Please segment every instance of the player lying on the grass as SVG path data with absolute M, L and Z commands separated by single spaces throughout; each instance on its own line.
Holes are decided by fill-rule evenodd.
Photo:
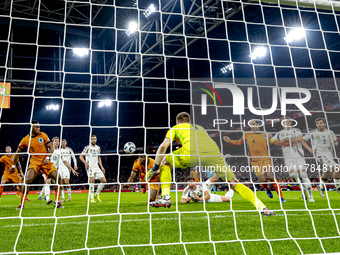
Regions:
M 317 157 L 317 161 L 322 172 L 320 183 L 317 188 L 321 197 L 325 197 L 323 190 L 324 184 L 327 180 L 328 176 L 328 171 L 333 171 L 333 177 L 336 191 L 340 194 L 340 169 L 339 165 L 335 162 L 333 154 L 333 146 L 338 146 L 337 138 L 333 132 L 333 131 L 326 129 L 326 120 L 323 118 L 318 118 L 315 120 L 317 129 L 311 131 L 302 138 L 306 141 L 311 141 L 312 149 L 305 143 L 303 144 L 311 154 L 314 152 L 314 156 Z
M 101 151 L 100 146 L 96 145 L 97 139 L 96 135 L 92 134 L 91 137 L 91 144 L 85 147 L 81 155 L 80 154 L 80 159 L 85 165 L 85 166 L 89 180 L 90 186 L 90 191 L 91 203 L 100 202 L 101 202 L 100 196 L 99 195 L 103 188 L 104 188 L 106 181 L 107 183 L 105 176 L 104 177 L 105 171 L 105 170 L 102 164 L 101 158 L 100 155 Z M 98 186 L 96 193 L 94 195 L 94 187 L 95 179 L 100 181 L 101 182 Z
M 53 137 L 52 140 L 52 144 L 54 149 L 53 153 L 51 157 L 51 161 L 57 168 L 60 175 L 60 169 L 62 165 L 63 165 L 72 171 L 74 175 L 78 175 L 78 174 L 63 157 L 59 149 L 59 138 L 57 137 Z M 38 195 L 38 200 L 42 200 L 42 197 L 44 193 L 46 198 L 47 204 L 51 203 L 52 201 L 49 196 L 50 196 L 50 191 L 51 179 L 47 177 L 47 176 L 43 174 L 45 184 L 39 196 Z M 65 201 L 63 191 L 64 189 L 62 185 L 60 188 L 62 199 L 61 201 L 63 202 Z M 57 193 L 58 186 L 55 185 L 54 188 Z M 62 178 L 61 174 L 60 177 Z
M 5 151 L 7 154 L 3 156 L 0 158 L 0 162 L 4 164 L 5 168 L 4 167 L 4 172 L 1 179 L 1 183 L 2 185 L 7 183 L 11 181 L 14 183 L 18 184 L 22 183 L 22 181 L 24 177 L 21 166 L 20 162 L 18 161 L 15 167 L 14 173 L 10 173 L 10 170 L 12 166 L 13 162 L 14 154 L 12 154 L 12 150 L 10 146 L 6 146 Z M 1 197 L 3 192 L 4 186 L 0 186 L 0 200 L 1 202 Z M 27 201 L 31 201 L 26 197 L 25 200 Z M 18 186 L 21 191 L 21 186 L 19 185 Z
M 139 155 L 138 159 L 136 159 L 133 165 L 132 171 L 130 176 L 128 180 L 128 183 L 132 183 L 138 172 L 139 174 L 139 182 L 146 182 L 145 178 L 147 170 L 152 168 L 154 164 L 154 159 L 153 159 L 142 154 L 143 155 Z M 149 189 L 150 195 L 149 202 L 155 201 L 156 200 L 159 189 L 159 185 L 155 184 L 152 184 L 152 182 L 159 182 L 159 170 L 150 180 L 151 184 L 149 184 Z M 143 195 L 146 191 L 147 185 L 145 184 L 141 184 L 143 193 Z M 131 185 L 124 185 L 124 187 L 128 187 Z M 147 165 L 147 167 L 144 166 Z
M 78 169 L 77 165 L 77 161 L 73 151 L 70 147 L 67 147 L 67 143 L 66 139 L 62 139 L 61 146 L 62 147 L 60 151 L 65 161 L 66 160 L 71 166 L 71 158 L 73 161 L 74 167 L 74 171 L 77 171 Z M 68 200 L 70 203 L 71 199 L 71 187 L 69 183 L 70 177 L 70 172 L 71 174 L 70 168 L 66 168 L 68 167 L 64 164 L 62 164 L 60 169 L 60 173 L 62 180 L 62 181 L 66 186 L 68 194 Z M 77 176 L 78 176 L 78 172 L 76 175 L 73 171 L 71 172 Z
M 246 200 L 250 202 L 264 215 L 275 215 L 274 212 L 270 211 L 255 195 L 250 189 L 241 183 L 235 178 L 234 174 L 224 160 L 217 145 L 203 128 L 198 125 L 191 125 L 190 120 L 190 114 L 183 112 L 177 115 L 176 119 L 177 125 L 171 128 L 167 133 L 163 143 L 158 147 L 155 163 L 152 169 L 148 171 L 148 182 L 160 167 L 160 178 L 162 193 L 162 198 L 154 202 L 151 206 L 158 207 L 162 206 L 167 207 L 171 207 L 170 194 L 170 188 L 172 180 L 171 173 L 171 169 L 172 167 L 184 169 L 191 166 L 215 167 L 215 172 L 214 176 L 218 176 L 230 182 L 231 188 L 237 192 Z M 175 139 L 177 141 L 183 146 L 181 148 L 165 156 L 167 149 Z
M 252 168 L 256 173 L 256 175 L 260 182 L 262 187 L 266 190 L 267 194 L 270 198 L 273 198 L 273 194 L 270 190 L 269 184 L 267 184 L 268 180 L 271 182 L 273 187 L 279 196 L 282 202 L 286 202 L 284 198 L 280 187 L 275 181 L 271 159 L 269 155 L 268 148 L 269 141 L 272 137 L 272 135 L 265 132 L 260 132 L 260 121 L 252 120 L 249 122 L 252 132 L 245 132 L 239 140 L 231 140 L 227 135 L 222 138 L 228 143 L 235 145 L 242 145 L 245 141 L 247 148 L 247 153 L 249 157 Z
M 33 120 L 29 126 L 30 128 L 30 134 L 23 138 L 18 146 L 17 153 L 23 152 L 27 148 L 29 148 L 29 153 L 31 156 L 29 163 L 29 166 L 26 172 L 25 184 L 30 184 L 37 176 L 40 171 L 49 177 L 53 179 L 61 185 L 61 180 L 56 167 L 50 160 L 50 156 L 51 156 L 54 150 L 49 138 L 46 133 L 40 132 L 40 127 L 38 121 Z M 29 191 L 29 186 L 22 188 L 21 203 L 16 209 L 19 210 L 24 207 L 25 200 L 24 199 L 27 195 Z M 60 192 L 56 192 L 55 197 L 55 205 L 59 208 L 64 208 L 62 204 L 59 199 Z M 17 163 L 19 158 L 19 154 L 16 154 L 13 160 L 13 164 L 11 168 L 10 172 L 15 172 L 15 166 Z
M 281 146 L 284 158 L 285 164 L 288 169 L 290 176 L 297 186 L 300 187 L 304 199 L 306 199 L 306 194 L 304 190 L 306 189 L 308 194 L 308 202 L 315 202 L 313 198 L 312 192 L 312 188 L 310 180 L 308 177 L 306 167 L 306 162 L 304 158 L 304 152 L 302 147 L 302 143 L 304 142 L 301 131 L 297 128 L 292 128 L 292 119 L 288 118 L 285 118 L 285 128 L 277 133 L 270 141 L 270 142 Z M 300 184 L 299 173 L 303 181 L 302 188 Z
M 199 202 L 204 202 L 202 201 L 211 202 L 230 202 L 230 201 L 234 194 L 234 192 L 231 188 L 225 195 L 226 196 L 215 195 L 217 194 L 211 194 L 211 189 L 212 185 L 210 185 L 210 186 L 205 183 L 195 183 L 195 178 L 191 177 L 187 178 L 188 185 L 184 190 L 181 198 L 180 203 L 189 203 L 190 201 Z

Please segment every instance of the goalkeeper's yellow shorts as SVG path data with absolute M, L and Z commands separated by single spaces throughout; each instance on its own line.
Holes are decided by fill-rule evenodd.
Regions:
M 187 167 L 191 167 L 195 166 L 200 167 L 201 172 L 210 171 L 215 173 L 215 174 L 223 179 L 228 181 L 234 177 L 234 173 L 231 170 L 227 163 L 225 162 L 223 157 L 218 155 L 211 155 L 203 154 L 199 156 L 191 156 L 187 150 L 183 150 L 181 148 L 175 151 L 170 154 L 166 155 L 167 162 L 176 168 L 186 169 Z M 215 152 L 218 153 L 220 152 Z

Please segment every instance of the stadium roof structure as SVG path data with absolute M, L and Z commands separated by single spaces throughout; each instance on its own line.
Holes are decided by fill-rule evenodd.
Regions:
M 158 11 L 160 1 L 142 0 L 138 1 L 138 7 L 136 1 L 126 0 L 116 0 L 115 5 L 122 8 L 113 8 L 113 0 L 94 0 L 90 3 L 82 2 L 12 0 L 7 0 L 0 4 L 0 23 L 1 31 L 8 31 L 10 26 L 11 34 L 4 32 L 0 35 L 0 45 L 1 65 L 9 68 L 6 79 L 12 83 L 13 93 L 18 90 L 27 90 L 27 94 L 31 94 L 35 84 L 35 92 L 50 96 L 56 91 L 62 91 L 71 93 L 88 92 L 92 81 L 92 91 L 95 95 L 106 94 L 111 95 L 116 93 L 116 83 L 121 89 L 121 93 L 130 96 L 141 93 L 141 75 L 145 78 L 144 87 L 153 87 L 153 94 L 157 95 L 154 91 L 166 89 L 164 82 L 153 78 L 159 76 L 166 76 L 171 79 L 183 78 L 180 74 L 180 70 L 187 67 L 182 59 L 173 57 L 178 56 L 185 57 L 186 48 L 191 47 L 191 51 L 200 52 L 200 38 L 205 38 L 205 33 L 213 38 L 218 38 L 222 28 L 225 34 L 225 21 L 242 14 L 241 4 L 245 8 L 255 8 L 253 0 L 239 2 L 208 0 L 204 1 L 203 5 L 197 4 L 195 0 L 183 1 L 185 16 L 184 25 L 181 21 L 181 9 L 179 0 L 161 0 L 162 21 L 159 11 L 147 17 L 142 14 L 152 2 Z M 93 53 L 81 58 L 74 56 L 72 49 L 79 47 L 88 49 L 91 45 Z M 191 73 L 198 78 L 204 78 L 205 70 L 198 64 L 193 61 Z M 128 23 L 133 20 L 138 20 L 139 16 L 139 32 L 127 36 Z M 187 84 L 173 81 L 169 89 L 189 93 Z M 270 6 L 276 6 L 278 1 L 266 0 L 260 3 Z M 219 43 L 215 48 L 221 52 L 226 51 L 223 44 Z M 37 57 L 37 69 L 44 71 L 36 74 L 33 68 Z M 8 60 L 6 64 L 8 39 L 11 43 Z M 154 56 L 151 54 L 163 54 L 163 48 L 167 57 Z M 3 68 L 0 72 L 0 79 L 3 80 L 5 72 Z M 293 4 L 294 0 L 285 0 L 280 3 Z M 162 26 L 164 32 L 164 46 L 160 32 Z M 212 18 L 205 21 L 200 17 L 204 11 L 205 17 Z M 181 36 L 184 27 L 184 34 L 193 37 L 187 38 Z M 311 0 L 301 0 L 306 5 L 310 4 Z M 164 61 L 167 61 L 167 70 L 164 70 Z M 38 55 L 36 41 L 37 35 L 39 48 Z M 249 19 L 257 20 L 255 15 Z M 10 14 L 13 20 L 5 16 Z M 324 6 L 329 7 L 324 0 Z M 64 75 L 63 70 L 69 72 Z

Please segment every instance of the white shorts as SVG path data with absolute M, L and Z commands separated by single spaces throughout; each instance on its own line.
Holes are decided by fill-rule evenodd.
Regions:
M 210 194 L 210 199 L 205 202 L 222 202 L 221 196 L 219 195 L 214 194 Z
M 300 157 L 301 158 L 285 158 L 285 164 L 288 168 L 288 170 L 290 170 L 294 169 L 295 171 L 303 169 L 306 169 L 306 163 L 305 159 Z
M 61 179 L 70 179 L 70 171 L 67 167 L 63 166 L 61 166 L 58 171 L 60 175 Z
M 318 157 L 318 162 L 320 166 L 321 169 L 323 169 L 324 165 L 327 165 L 327 171 L 332 171 L 333 167 L 337 165 L 338 165 L 338 162 L 337 164 L 332 156 L 320 156 L 322 157 Z
M 99 167 L 93 167 L 89 166 L 91 167 L 87 170 L 88 177 L 90 178 L 94 177 L 94 179 L 98 180 L 102 178 L 103 177 L 105 177 L 102 171 Z

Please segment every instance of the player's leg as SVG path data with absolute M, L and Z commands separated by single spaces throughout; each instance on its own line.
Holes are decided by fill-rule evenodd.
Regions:
M 33 181 L 37 176 L 38 175 L 37 172 L 39 169 L 39 167 L 37 166 L 30 166 L 30 168 L 26 171 L 25 184 L 29 184 L 33 182 Z M 22 206 L 23 207 L 24 207 L 25 201 L 25 199 L 29 191 L 29 186 L 23 186 L 22 190 L 21 188 L 22 193 L 21 196 L 21 200 L 20 204 L 17 208 L 17 210 L 20 210 Z
M 281 200 L 281 202 L 286 202 L 286 201 L 283 196 L 282 191 L 280 186 L 276 180 L 274 174 L 274 170 L 271 164 L 271 162 L 269 162 L 269 165 L 267 169 L 268 170 L 266 174 L 268 179 L 269 179 L 270 182 L 276 182 L 272 184 L 273 187 L 279 196 Z
M 335 186 L 335 190 L 340 194 L 340 169 L 339 165 L 335 165 L 334 167 L 333 165 L 333 177 Z
M 150 194 L 149 202 L 152 202 L 156 200 L 158 193 L 159 189 L 159 185 L 155 184 L 150 184 L 149 192 Z
M 303 182 L 303 186 L 306 190 L 308 194 L 308 201 L 311 202 L 315 202 L 313 198 L 312 189 L 311 183 L 309 178 L 308 177 L 307 170 L 303 168 L 300 164 L 300 175 Z
M 210 199 L 205 202 L 230 202 L 231 198 L 230 196 L 222 196 L 214 194 L 210 194 Z
M 0 200 L 1 202 L 1 197 L 3 192 L 4 186 L 2 185 L 6 184 L 5 176 L 3 176 L 1 180 L 0 193 Z
M 94 196 L 95 200 L 98 202 L 102 202 L 100 198 L 100 193 L 104 187 L 107 182 L 105 176 L 101 176 L 100 178 L 99 176 L 100 184 L 99 183 L 98 187 Z M 101 171 L 100 171 L 101 173 L 103 172 Z
M 257 177 L 261 184 L 259 184 L 263 187 L 267 194 L 269 198 L 273 198 L 273 195 L 268 184 L 267 183 L 268 180 L 265 174 L 261 174 L 257 176 Z
M 64 183 L 66 186 L 67 191 L 68 195 L 68 202 L 72 201 L 71 200 L 71 187 L 69 182 L 69 178 L 65 178 L 64 181 Z
M 206 185 L 207 189 L 209 192 L 209 194 L 214 186 L 214 183 L 218 182 L 219 178 L 220 177 L 215 174 L 213 174 L 208 180 L 203 183 Z
M 63 209 L 64 207 L 59 199 L 60 199 L 60 194 L 61 192 L 60 187 L 62 187 L 62 184 L 61 177 L 54 165 L 50 162 L 52 164 L 42 170 L 47 172 L 46 174 L 55 181 L 56 187 L 54 207 L 55 205 L 58 209 L 59 208 Z M 51 170 L 48 170 L 49 169 Z
M 61 202 L 65 202 L 64 187 L 65 186 L 62 186 L 60 188 Z M 64 185 L 65 184 L 64 179 L 60 177 L 61 179 L 61 181 L 62 185 Z

